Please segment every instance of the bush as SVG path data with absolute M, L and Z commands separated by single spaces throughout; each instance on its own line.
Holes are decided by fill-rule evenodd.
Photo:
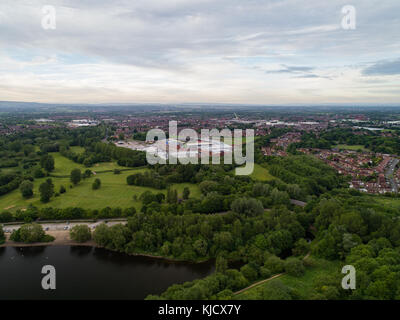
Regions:
M 258 277 L 258 272 L 253 267 L 248 264 L 246 264 L 240 268 L 241 273 L 251 282 L 256 280 Z
M 284 262 L 278 257 L 273 255 L 269 257 L 265 260 L 264 267 L 268 268 L 272 273 L 272 274 L 276 274 L 280 273 L 284 271 Z
M 293 255 L 298 256 L 306 255 L 310 250 L 310 244 L 303 238 L 302 238 L 297 241 L 296 242 L 293 249 L 292 250 Z
M 2 226 L 0 226 L 0 244 L 3 244 L 5 241 L 5 236 Z
M 75 241 L 81 243 L 91 240 L 91 232 L 90 228 L 86 225 L 75 225 L 70 231 L 70 238 Z
M 71 171 L 70 178 L 71 182 L 75 185 L 79 183 L 81 180 L 81 170 L 79 169 L 74 169 Z
M 66 192 L 66 188 L 62 185 L 61 184 L 59 191 L 60 194 L 62 194 Z
M 260 268 L 260 274 L 262 278 L 266 279 L 270 277 L 271 277 L 272 273 L 271 272 L 269 268 L 268 270 L 268 268 L 264 266 Z
M 13 215 L 11 215 L 13 214 L 7 211 L 3 211 L 5 212 L 0 213 L 0 223 L 9 222 L 13 221 L 14 219 Z
M 265 300 L 292 300 L 291 291 L 290 293 L 290 288 L 283 284 L 280 280 L 275 280 L 274 278 L 274 280 L 268 283 L 267 284 L 264 288 L 262 292 L 262 298 Z
M 19 229 L 13 231 L 13 232 L 10 237 L 10 240 L 17 242 L 31 243 L 38 242 L 45 242 L 54 240 L 54 238 L 50 236 L 46 236 L 42 226 L 36 223 L 32 223 L 30 224 L 26 224 L 22 225 Z
M 302 260 L 299 260 L 301 259 L 291 257 L 286 260 L 284 264 L 285 270 L 288 274 L 294 276 L 298 277 L 303 275 L 305 271 L 305 268 Z
M 33 183 L 31 181 L 27 180 L 26 180 L 22 182 L 20 186 L 20 191 L 21 193 L 24 198 L 28 198 L 32 196 L 33 194 Z
M 97 178 L 97 180 L 96 178 L 92 185 L 92 189 L 95 190 L 99 189 L 101 185 L 101 180 Z
M 264 209 L 262 204 L 260 201 L 253 198 L 240 198 L 235 200 L 234 200 L 231 205 L 231 209 L 235 212 L 242 215 L 252 217 L 260 215 L 264 212 Z

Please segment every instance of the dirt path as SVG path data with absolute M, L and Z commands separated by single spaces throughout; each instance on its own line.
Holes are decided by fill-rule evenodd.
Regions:
M 284 273 L 277 274 L 267 279 L 262 280 L 251 285 L 234 293 L 233 294 L 233 295 L 237 295 L 249 289 L 264 283 L 279 277 L 285 274 L 286 274 L 286 272 L 282 272 Z M 303 261 L 307 259 L 310 255 L 310 251 L 303 259 Z

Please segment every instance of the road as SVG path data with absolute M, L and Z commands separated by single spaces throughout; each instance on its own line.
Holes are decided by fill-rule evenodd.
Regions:
M 94 222 L 75 221 L 67 222 L 56 222 L 58 221 L 50 222 L 40 223 L 46 231 L 57 231 L 68 230 L 72 228 L 73 226 L 78 225 L 87 224 L 91 229 L 95 229 L 99 224 L 107 222 L 106 225 L 111 226 L 117 224 L 126 224 L 127 220 L 120 219 L 118 220 L 105 219 L 101 219 Z M 15 230 L 21 227 L 22 224 L 17 224 L 13 225 L 3 225 L 3 229 L 6 233 L 10 233 Z
M 399 162 L 399 160 L 397 159 L 392 159 L 389 163 L 389 164 L 386 171 L 385 172 L 385 176 L 389 181 L 393 192 L 398 192 L 398 188 L 397 183 L 396 183 L 394 178 L 394 174 L 396 167 L 396 166 Z

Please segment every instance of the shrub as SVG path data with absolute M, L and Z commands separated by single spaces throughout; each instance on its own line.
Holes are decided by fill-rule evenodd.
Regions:
M 258 272 L 253 267 L 248 264 L 242 266 L 240 270 L 243 275 L 251 282 L 256 280 L 258 276 Z
M 17 242 L 31 243 L 36 242 L 42 242 L 53 241 L 55 237 L 47 236 L 46 236 L 42 226 L 36 223 L 32 223 L 30 224 L 26 224 L 22 225 L 19 229 L 13 231 L 13 232 L 10 237 L 10 240 Z
M 288 274 L 294 276 L 298 277 L 303 275 L 305 271 L 305 267 L 304 266 L 303 261 L 297 258 L 291 257 L 286 260 L 284 264 L 285 270 Z
M 75 225 L 70 231 L 70 238 L 75 241 L 81 243 L 91 240 L 91 232 L 90 228 L 86 225 Z
M 273 255 L 269 257 L 265 260 L 264 267 L 268 268 L 272 273 L 273 274 L 275 274 L 280 273 L 284 271 L 284 262 L 278 257 Z
M 26 180 L 22 182 L 20 186 L 20 191 L 21 193 L 24 198 L 28 198 L 32 196 L 33 194 L 33 183 L 31 181 L 27 180 Z
M 95 190 L 99 189 L 101 185 L 101 180 L 97 178 L 97 180 L 96 178 L 92 185 L 92 189 Z

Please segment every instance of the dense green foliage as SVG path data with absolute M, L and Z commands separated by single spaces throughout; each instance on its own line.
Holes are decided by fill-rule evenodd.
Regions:
M 34 223 L 30 223 L 32 224 L 26 224 L 22 225 L 19 229 L 13 231 L 10 237 L 10 240 L 17 242 L 31 243 L 38 242 L 49 242 L 54 240 L 54 237 L 50 236 L 51 235 L 46 235 L 41 225 Z
M 2 226 L 0 224 L 0 244 L 3 244 L 5 241 L 5 236 L 4 231 Z
M 75 225 L 70 231 L 70 238 L 74 241 L 81 243 L 91 240 L 91 231 L 87 224 L 83 224 L 85 225 Z

